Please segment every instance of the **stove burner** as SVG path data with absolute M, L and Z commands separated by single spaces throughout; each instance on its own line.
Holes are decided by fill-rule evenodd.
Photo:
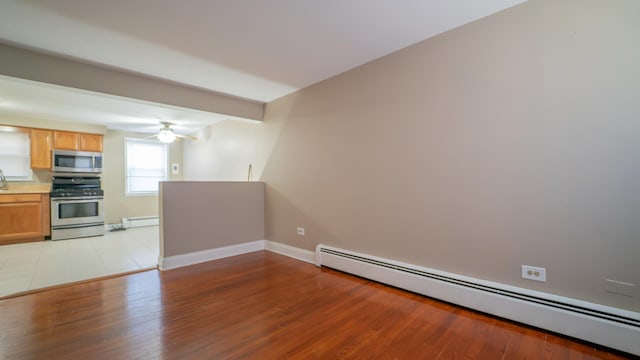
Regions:
M 71 197 L 100 197 L 104 195 L 104 191 L 100 188 L 101 184 L 101 181 L 99 177 L 90 176 L 84 177 L 74 177 L 54 176 L 52 179 L 52 190 L 50 194 L 52 198 Z
M 101 189 L 53 189 L 50 194 L 51 197 L 83 197 L 92 196 L 90 197 L 103 196 L 105 192 Z

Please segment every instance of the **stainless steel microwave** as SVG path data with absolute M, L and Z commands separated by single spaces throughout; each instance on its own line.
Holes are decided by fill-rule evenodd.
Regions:
M 103 153 L 99 152 L 69 151 L 71 150 L 59 150 L 53 149 L 53 172 L 76 173 L 101 173 L 102 171 Z

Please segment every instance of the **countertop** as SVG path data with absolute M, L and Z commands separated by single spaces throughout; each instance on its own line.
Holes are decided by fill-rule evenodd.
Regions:
M 0 189 L 0 195 L 5 194 L 20 194 L 41 193 L 50 193 L 51 189 L 51 184 L 22 184 L 10 183 L 7 189 Z

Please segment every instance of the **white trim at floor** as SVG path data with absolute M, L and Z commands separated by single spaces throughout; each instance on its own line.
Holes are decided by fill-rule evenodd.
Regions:
M 298 248 L 284 244 L 266 240 L 255 241 L 189 253 L 166 257 L 159 257 L 158 262 L 160 270 L 167 270 L 196 264 L 257 251 L 266 250 L 293 258 L 308 263 L 315 264 L 315 252 Z
M 262 250 L 265 248 L 264 239 L 255 241 L 205 250 L 166 257 L 159 257 L 158 265 L 160 270 L 167 270 L 192 265 L 199 263 L 216 260 L 224 258 Z
M 266 250 L 283 255 L 308 263 L 315 264 L 315 252 L 298 248 L 288 245 L 276 242 L 265 240 L 265 250 Z

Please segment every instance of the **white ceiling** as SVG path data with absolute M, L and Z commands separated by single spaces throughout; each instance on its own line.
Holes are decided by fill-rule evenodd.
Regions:
M 524 0 L 287 0 L 108 0 L 0 0 L 0 40 L 86 61 L 136 72 L 214 91 L 263 102 L 267 102 L 438 34 L 520 3 Z M 131 114 L 128 107 L 108 110 L 120 114 L 110 125 L 110 117 L 103 119 L 110 128 L 118 123 L 129 121 L 128 117 L 162 117 L 162 110 Z M 66 102 L 66 108 L 58 118 L 74 111 L 104 111 L 97 107 L 83 109 L 70 95 L 59 98 Z M 53 101 L 47 108 L 54 112 L 59 103 Z

